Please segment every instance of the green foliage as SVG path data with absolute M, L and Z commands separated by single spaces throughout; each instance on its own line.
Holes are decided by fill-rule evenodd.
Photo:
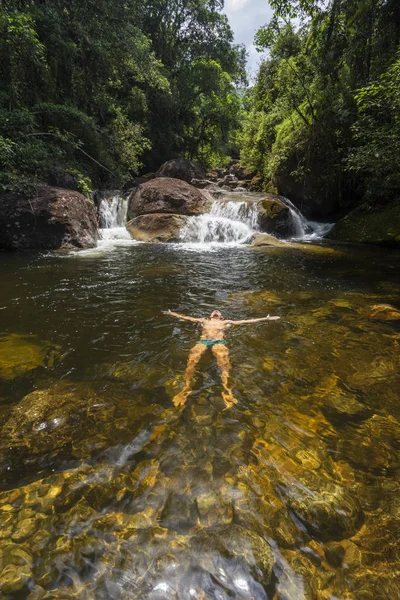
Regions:
M 400 51 L 397 60 L 382 74 L 378 80 L 358 90 L 355 95 L 358 111 L 358 118 L 352 129 L 354 141 L 358 144 L 350 150 L 347 162 L 348 168 L 367 180 L 367 197 L 371 199 L 381 199 L 400 198 Z
M 328 3 L 318 0 L 270 0 L 275 13 L 271 21 L 256 33 L 255 44 L 260 51 L 268 50 L 269 56 L 261 65 L 255 86 L 247 96 L 247 113 L 241 133 L 241 160 L 248 168 L 255 168 L 267 179 L 289 178 L 292 182 L 313 182 L 314 189 L 307 187 L 323 203 L 332 197 L 332 189 L 336 194 L 336 206 L 354 204 L 366 196 L 389 198 L 400 194 L 399 166 L 399 61 L 392 62 L 400 41 L 400 22 L 396 0 L 333 0 Z M 290 20 L 296 18 L 297 31 Z
M 234 85 L 244 81 L 244 49 L 233 45 L 233 35 L 225 16 L 221 12 L 224 3 L 214 0 L 163 0 L 128 2 L 121 0 L 72 0 L 51 2 L 4 0 L 0 6 L 0 185 L 15 187 L 19 181 L 46 181 L 49 168 L 58 166 L 78 174 L 81 188 L 87 192 L 91 186 L 119 185 L 140 171 L 144 161 L 154 168 L 172 155 L 185 154 L 209 161 L 230 151 L 232 132 L 237 125 L 239 106 Z

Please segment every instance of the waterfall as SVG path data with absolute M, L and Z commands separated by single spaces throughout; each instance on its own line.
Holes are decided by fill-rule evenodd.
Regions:
M 106 196 L 101 199 L 99 207 L 100 225 L 101 229 L 107 229 L 125 226 L 128 206 L 128 198 L 120 195 L 119 193 L 115 193 L 111 198 Z
M 106 246 L 124 245 L 129 242 L 132 242 L 131 237 L 125 226 L 127 217 L 128 203 L 128 197 L 122 195 L 118 192 L 105 192 L 102 196 L 98 206 L 101 245 Z
M 187 243 L 200 243 L 205 244 L 213 242 L 222 243 L 230 243 L 241 244 L 245 243 L 258 228 L 257 222 L 258 218 L 257 210 L 255 204 L 244 201 L 214 201 L 212 205 L 209 213 L 189 218 L 186 224 L 182 229 L 180 233 L 181 241 Z
M 228 199 L 214 200 L 209 213 L 190 217 L 180 233 L 180 238 L 183 243 L 200 244 L 220 243 L 231 244 L 246 244 L 253 234 L 259 230 L 258 219 L 257 198 L 248 196 L 245 200 L 232 200 Z M 279 197 L 289 209 L 292 221 L 292 233 L 289 239 L 307 241 L 320 238 L 328 232 L 332 226 L 331 224 L 309 221 L 287 198 Z
M 289 209 L 293 222 L 294 232 L 291 239 L 296 240 L 308 241 L 321 238 L 329 232 L 333 225 L 330 223 L 321 223 L 308 220 L 294 204 L 288 199 L 284 197 L 280 197 Z

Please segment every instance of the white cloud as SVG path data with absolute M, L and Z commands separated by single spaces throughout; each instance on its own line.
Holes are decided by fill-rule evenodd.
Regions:
M 250 0 L 227 0 L 225 4 L 225 12 L 236 11 L 241 10 L 244 6 L 250 2 Z
M 261 59 L 261 55 L 255 50 L 253 42 L 255 33 L 260 27 L 268 22 L 272 17 L 273 12 L 266 0 L 226 0 L 224 11 L 228 18 L 234 34 L 236 43 L 240 43 L 245 45 L 249 54 L 248 61 L 248 69 L 250 74 L 254 74 Z

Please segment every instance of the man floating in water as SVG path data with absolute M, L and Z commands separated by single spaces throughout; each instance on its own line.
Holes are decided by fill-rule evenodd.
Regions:
M 226 330 L 235 325 L 250 324 L 263 321 L 276 320 L 281 318 L 278 316 L 268 316 L 261 318 L 233 321 L 235 320 L 225 320 L 220 311 L 213 310 L 209 318 L 196 318 L 169 311 L 162 311 L 167 315 L 197 323 L 202 323 L 202 331 L 200 339 L 190 351 L 186 370 L 184 374 L 184 389 L 173 398 L 173 402 L 176 407 L 184 405 L 192 390 L 191 383 L 195 372 L 195 368 L 207 348 L 211 349 L 221 370 L 221 379 L 224 390 L 222 394 L 223 399 L 227 408 L 230 408 L 233 404 L 237 403 L 237 399 L 233 395 L 232 390 L 228 385 L 230 366 L 229 352 L 224 337 Z

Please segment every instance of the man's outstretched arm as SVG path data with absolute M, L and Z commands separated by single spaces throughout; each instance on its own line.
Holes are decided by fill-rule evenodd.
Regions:
M 205 319 L 199 318 L 197 318 L 180 314 L 169 310 L 167 311 L 162 311 L 163 313 L 164 314 L 175 317 L 179 319 L 187 320 L 193 322 L 201 322 Z
M 229 320 L 229 323 L 233 325 L 250 324 L 259 322 L 264 321 L 268 321 L 279 320 L 281 316 L 272 316 L 268 315 L 265 317 L 252 319 L 242 320 L 235 321 Z

